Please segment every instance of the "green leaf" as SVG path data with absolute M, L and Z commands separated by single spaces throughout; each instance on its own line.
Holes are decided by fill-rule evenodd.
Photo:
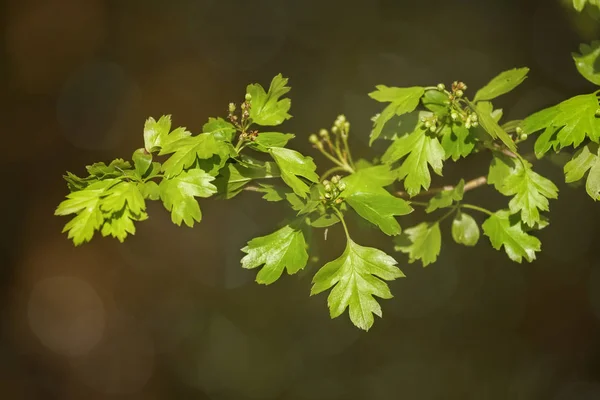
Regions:
M 480 234 L 479 226 L 473 217 L 459 210 L 456 215 L 452 223 L 452 236 L 456 243 L 465 245 L 466 246 L 475 246 L 479 240 Z
M 536 257 L 535 252 L 541 251 L 541 243 L 537 238 L 526 233 L 520 220 L 517 215 L 513 215 L 507 210 L 499 210 L 487 219 L 482 226 L 485 235 L 488 236 L 492 245 L 496 250 L 500 250 L 504 246 L 505 251 L 511 260 L 520 263 L 524 257 L 528 262 L 532 262 Z
M 373 296 L 388 300 L 393 297 L 388 286 L 383 280 L 392 281 L 405 275 L 395 266 L 397 262 L 391 257 L 378 249 L 360 246 L 349 238 L 346 247 L 341 256 L 323 266 L 313 278 L 313 286 L 311 290 L 311 295 L 315 295 L 333 287 L 328 297 L 328 302 L 331 318 L 335 318 L 341 315 L 348 307 L 351 321 L 355 326 L 366 331 L 372 327 L 374 320 L 373 314 L 382 317 L 382 311 L 380 306 Z
M 549 205 L 548 199 L 556 199 L 558 195 L 558 188 L 549 180 L 533 171 L 530 163 L 524 160 L 515 160 L 505 156 L 495 155 L 491 165 L 488 177 L 488 183 L 494 184 L 497 190 L 504 195 L 509 196 L 514 196 L 511 200 L 509 204 L 510 211 L 514 213 L 521 212 L 521 218 L 524 223 L 531 227 L 540 221 L 541 218 L 540 211 L 549 211 Z
M 119 158 L 112 161 L 108 166 L 103 162 L 98 162 L 86 167 L 89 174 L 99 179 L 106 179 L 119 177 L 123 176 L 125 171 L 131 170 L 131 164 Z
M 166 146 L 173 142 L 184 138 L 192 134 L 182 127 L 170 132 L 171 126 L 171 115 L 166 115 L 161 117 L 158 121 L 151 117 L 147 119 L 144 128 L 144 145 L 146 150 L 151 153 L 154 152 L 159 151 Z
M 148 181 L 143 183 L 138 183 L 138 188 L 143 197 L 152 200 L 160 200 L 160 191 L 159 186 L 156 182 L 152 181 Z
M 590 45 L 586 44 L 580 44 L 580 54 L 572 53 L 572 57 L 580 74 L 589 81 L 597 85 L 600 85 L 600 41 L 593 41 Z
M 540 157 L 553 146 L 556 150 L 570 146 L 578 147 L 587 136 L 592 141 L 597 142 L 600 135 L 600 121 L 595 115 L 599 107 L 598 99 L 595 93 L 589 94 L 576 96 L 552 107 L 540 111 L 528 117 L 523 122 L 522 127 L 524 134 L 530 134 L 545 129 L 544 134 L 539 137 L 536 143 L 536 155 Z
M 342 192 L 341 197 L 364 219 L 376 225 L 386 234 L 391 236 L 400 234 L 401 230 L 400 226 L 394 216 L 405 215 L 413 211 L 408 202 L 389 193 L 382 187 L 389 185 L 394 178 L 393 174 L 387 165 L 367 168 L 359 171 L 342 179 L 341 183 L 346 187 Z
M 399 180 L 405 179 L 404 186 L 409 195 L 413 196 L 419 193 L 422 188 L 426 190 L 429 189 L 431 182 L 431 177 L 428 166 L 429 164 L 437 175 L 442 175 L 443 161 L 445 157 L 445 153 L 443 148 L 438 139 L 420 124 L 416 130 L 410 134 L 399 138 L 395 140 L 382 157 L 383 163 L 392 164 L 408 154 L 402 165 L 397 171 Z
M 62 231 L 63 233 L 68 231 L 68 238 L 73 240 L 75 247 L 85 242 L 89 242 L 93 237 L 95 231 L 99 229 L 104 221 L 103 213 L 97 208 L 86 208 L 80 212 L 66 224 Z
M 279 147 L 274 147 L 268 150 L 280 169 L 281 177 L 288 186 L 290 186 L 295 193 L 302 198 L 306 198 L 306 195 L 309 191 L 309 186 L 298 177 L 303 177 L 312 182 L 318 182 L 319 178 L 315 171 L 316 167 L 311 157 L 304 156 L 298 152 L 293 150 Z
M 491 100 L 511 91 L 522 83 L 526 78 L 530 68 L 517 68 L 502 72 L 476 93 L 473 101 L 476 102 L 486 100 Z
M 448 108 L 450 103 L 448 96 L 444 92 L 437 90 L 426 90 L 421 100 L 425 108 L 433 112 L 439 118 L 443 117 L 449 114 Z
M 594 6 L 600 7 L 600 0 L 573 0 L 573 5 L 576 10 L 580 12 L 582 11 L 587 3 Z
M 441 144 L 444 150 L 445 155 L 445 159 L 452 158 L 453 161 L 457 161 L 462 157 L 466 157 L 472 152 L 475 147 L 475 137 L 462 123 L 454 122 L 450 125 L 446 125 L 443 127 L 441 132 L 442 136 Z
M 287 142 L 296 136 L 292 134 L 286 134 L 275 132 L 262 132 L 257 135 L 256 139 L 252 142 L 252 146 L 258 150 L 268 152 L 268 149 L 274 147 L 285 147 L 287 144 Z
M 143 148 L 137 150 L 133 153 L 132 160 L 133 160 L 136 172 L 139 178 L 143 178 L 146 173 L 149 169 L 152 163 L 152 154 L 148 152 Z
M 431 198 L 427 207 L 425 210 L 428 213 L 434 212 L 438 209 L 450 207 L 454 202 L 462 201 L 464 193 L 464 187 L 465 183 L 462 178 L 454 188 L 440 192 Z
M 207 160 L 211 159 L 216 155 L 220 161 L 218 164 L 217 170 L 225 164 L 232 152 L 231 145 L 226 142 L 218 140 L 216 136 L 208 133 L 204 133 L 196 136 L 186 137 L 170 144 L 162 149 L 160 155 L 173 153 L 168 160 L 165 161 L 162 167 L 165 174 L 169 179 L 179 174 L 185 169 L 193 167 L 196 163 L 198 159 L 203 160 Z
M 248 254 L 241 259 L 242 267 L 248 269 L 256 268 L 264 264 L 264 266 L 258 273 L 256 279 L 257 283 L 269 285 L 279 279 L 285 268 L 290 275 L 296 273 L 305 267 L 308 260 L 308 255 L 306 251 L 306 244 L 302 231 L 289 225 L 287 225 L 277 231 L 266 236 L 255 238 L 248 242 L 248 245 L 241 250 Z
M 124 209 L 116 213 L 112 214 L 110 218 L 104 220 L 101 230 L 102 236 L 111 236 L 117 239 L 122 243 L 123 243 L 127 236 L 135 234 L 136 230 L 134 223 L 134 221 L 141 221 L 147 219 L 147 213 L 142 213 L 136 216 L 127 208 Z
M 502 129 L 489 110 L 491 107 L 487 106 L 483 106 L 484 103 L 479 103 L 476 105 L 470 104 L 471 108 L 475 111 L 478 117 L 479 122 L 482 128 L 494 139 L 498 138 L 505 144 L 507 148 L 513 152 L 516 152 L 516 146 L 514 142 L 508 134 Z
M 126 206 L 132 213 L 138 215 L 145 210 L 145 201 L 143 195 L 141 194 L 137 184 L 133 182 L 128 182 L 122 181 L 108 188 L 103 194 L 107 196 L 104 198 L 100 207 L 103 212 L 114 213 L 122 211 Z
M 340 220 L 338 216 L 334 214 L 324 214 L 315 219 L 310 221 L 310 226 L 317 228 L 325 228 L 336 224 L 341 221 Z
M 286 86 L 288 79 L 283 77 L 279 73 L 271 82 L 268 94 L 260 84 L 252 84 L 247 87 L 247 94 L 251 94 L 251 100 L 250 117 L 253 123 L 264 126 L 272 126 L 279 125 L 283 122 L 291 117 L 288 112 L 291 106 L 291 100 L 287 98 L 280 100 L 281 96 L 287 93 L 291 88 Z
M 221 118 L 214 118 L 210 117 L 208 122 L 204 124 L 203 129 L 203 133 L 209 134 L 214 136 L 217 141 L 223 141 L 231 143 L 233 141 L 236 131 L 235 126 Z
M 204 171 L 199 169 L 194 169 L 182 173 L 174 178 L 162 180 L 159 186 L 160 190 L 160 197 L 166 209 L 171 212 L 172 222 L 180 226 L 183 221 L 187 226 L 192 227 L 195 221 L 200 223 L 202 215 L 198 202 L 193 197 L 201 197 L 206 198 L 217 192 L 217 188 L 211 183 L 215 178 Z
M 409 262 L 413 262 L 420 259 L 424 267 L 436 261 L 441 249 L 441 234 L 438 222 L 432 223 L 424 222 L 416 226 L 406 229 L 400 237 L 396 241 L 395 251 L 400 251 L 409 255 Z
M 391 102 L 381 113 L 376 120 L 370 138 L 371 145 L 380 135 L 385 124 L 396 115 L 398 116 L 412 112 L 418 106 L 420 99 L 424 93 L 424 87 L 411 87 L 407 88 L 389 87 L 382 85 L 377 85 L 377 91 L 368 94 L 370 97 L 380 102 Z
M 600 200 L 600 158 L 598 155 L 598 150 L 596 145 L 592 144 L 588 144 L 578 151 L 576 152 L 571 161 L 570 161 L 564 166 L 565 180 L 568 183 L 576 182 L 583 178 L 585 174 L 589 172 L 586 182 L 586 190 L 589 196 L 596 200 Z
M 225 199 L 229 199 L 234 197 L 241 192 L 246 185 L 252 181 L 258 179 L 268 179 L 275 178 L 280 176 L 279 170 L 274 162 L 261 162 L 261 163 L 250 167 L 239 163 L 229 163 L 226 168 L 221 170 L 214 183 L 220 196 Z

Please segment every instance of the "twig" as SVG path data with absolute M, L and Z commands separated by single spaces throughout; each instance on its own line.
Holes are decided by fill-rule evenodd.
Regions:
M 465 183 L 464 188 L 464 192 L 469 191 L 475 189 L 484 185 L 487 183 L 487 176 L 480 176 Z M 445 191 L 449 190 L 453 190 L 456 186 L 448 185 L 442 187 L 432 188 L 428 190 L 419 193 L 414 197 L 431 195 L 439 193 Z M 408 193 L 403 191 L 399 191 L 394 194 L 399 197 L 406 198 L 410 197 Z

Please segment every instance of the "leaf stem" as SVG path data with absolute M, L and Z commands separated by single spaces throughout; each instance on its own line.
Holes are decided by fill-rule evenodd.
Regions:
M 336 213 L 341 222 L 345 232 L 347 239 L 350 240 L 350 237 L 348 229 L 345 221 L 343 215 L 337 208 L 333 207 L 334 212 Z
M 345 135 L 341 137 L 343 138 L 342 139 L 344 147 L 345 154 L 347 155 L 348 161 L 351 167 L 354 169 L 355 167 L 351 153 L 350 148 L 348 144 L 348 139 L 346 135 Z
M 461 207 L 460 203 L 459 203 L 455 205 L 450 209 L 450 210 L 436 221 L 436 223 L 440 223 L 455 212 Z
M 474 210 L 484 213 L 491 216 L 495 214 L 489 210 L 486 209 L 475 205 L 469 204 L 461 204 L 460 207 Z
M 350 172 L 346 170 L 346 168 L 340 166 L 336 166 L 331 168 L 322 174 L 321 178 L 321 182 L 331 175 L 336 172 Z
M 480 176 L 469 181 L 465 183 L 464 192 L 466 192 L 475 189 L 484 185 L 487 183 L 487 176 Z M 419 193 L 414 197 L 421 196 L 434 195 L 441 192 L 449 190 L 453 190 L 456 186 L 449 185 L 440 187 L 434 188 Z M 409 197 L 408 193 L 403 191 L 399 191 L 394 194 L 399 197 L 405 198 Z M 418 204 L 411 201 L 411 203 Z

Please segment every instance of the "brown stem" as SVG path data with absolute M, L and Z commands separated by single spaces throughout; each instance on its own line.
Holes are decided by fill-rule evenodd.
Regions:
M 484 185 L 487 183 L 487 176 L 480 176 L 465 183 L 464 190 L 466 192 L 475 189 Z M 419 193 L 414 197 L 431 195 L 439 193 L 448 190 L 453 190 L 456 186 L 448 185 L 441 187 L 433 188 Z M 395 193 L 397 197 L 407 198 L 411 197 L 405 191 L 399 191 Z

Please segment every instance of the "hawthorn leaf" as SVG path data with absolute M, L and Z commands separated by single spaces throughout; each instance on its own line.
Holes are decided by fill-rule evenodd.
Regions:
M 307 265 L 308 255 L 304 236 L 301 230 L 290 225 L 287 225 L 282 228 L 266 236 L 255 238 L 249 241 L 247 245 L 241 250 L 248 254 L 241 259 L 242 267 L 246 269 L 252 269 L 264 265 L 257 274 L 256 283 L 269 285 L 279 279 L 285 269 L 291 275 L 296 273 Z
M 600 85 L 600 41 L 594 41 L 590 44 L 580 44 L 580 54 L 576 53 L 572 53 L 572 57 L 579 72 L 584 78 L 596 85 Z
M 539 158 L 552 147 L 556 150 L 570 146 L 578 147 L 586 137 L 597 143 L 600 136 L 600 119 L 596 117 L 596 112 L 599 107 L 598 99 L 595 93 L 576 96 L 561 103 L 533 114 L 525 119 L 522 124 L 523 133 L 530 134 L 545 129 L 544 134 L 540 135 L 536 142 L 536 154 Z
M 396 267 L 397 261 L 382 251 L 374 248 L 360 246 L 348 237 L 346 247 L 342 255 L 338 258 L 325 264 L 314 277 L 310 296 L 318 294 L 333 287 L 328 297 L 328 304 L 331 318 L 335 318 L 341 315 L 348 307 L 350 318 L 353 324 L 359 328 L 367 331 L 372 327 L 374 320 L 373 314 L 382 317 L 382 311 L 380 306 L 373 296 L 388 300 L 393 297 L 385 280 L 389 281 L 406 276 Z
M 100 206 L 101 210 L 105 212 L 112 213 L 121 212 L 126 206 L 134 214 L 138 215 L 146 209 L 144 197 L 139 189 L 138 185 L 134 182 L 121 181 L 107 189 L 103 194 L 105 195 Z
M 150 168 L 152 164 L 152 154 L 148 152 L 143 148 L 136 150 L 133 154 L 132 158 L 136 172 L 139 178 L 143 178 Z
M 479 226 L 472 216 L 459 210 L 455 216 L 452 223 L 452 236 L 456 243 L 468 246 L 475 246 L 479 240 L 480 234 Z
M 573 5 L 575 9 L 579 12 L 580 12 L 584 9 L 585 5 L 589 3 L 591 5 L 595 6 L 600 7 L 600 0 L 573 0 Z
M 427 207 L 425 210 L 428 213 L 434 212 L 438 209 L 450 207 L 454 202 L 462 201 L 464 193 L 464 187 L 465 183 L 462 178 L 454 188 L 440 192 L 431 198 Z
M 484 234 L 489 238 L 494 249 L 499 250 L 504 247 L 506 253 L 510 259 L 521 264 L 523 257 L 529 262 L 532 262 L 536 257 L 535 252 L 541 251 L 541 243 L 539 239 L 526 233 L 522 223 L 517 214 L 512 216 L 509 210 L 501 210 L 496 212 L 484 221 L 482 226 Z
M 180 226 L 183 221 L 188 227 L 193 227 L 195 221 L 200 223 L 202 216 L 201 211 L 198 203 L 194 197 L 209 197 L 217 192 L 216 186 L 211 183 L 215 178 L 204 171 L 200 169 L 195 169 L 186 171 L 173 178 L 162 180 L 159 186 L 160 192 L 160 197 L 166 209 L 171 212 L 172 222 Z
M 374 127 L 371 133 L 370 140 L 370 145 L 379 137 L 385 124 L 394 117 L 409 113 L 415 110 L 418 105 L 420 100 L 424 93 L 424 87 L 411 87 L 407 88 L 389 87 L 382 85 L 378 85 L 376 91 L 369 93 L 370 97 L 377 101 L 391 103 L 379 114 L 374 123 Z
M 116 213 L 114 213 L 108 218 L 104 220 L 101 230 L 101 233 L 104 237 L 111 236 L 117 239 L 122 243 L 123 243 L 127 236 L 135 234 L 136 230 L 134 221 L 141 221 L 147 219 L 147 214 L 144 212 L 138 215 L 133 214 L 128 208 L 126 208 Z
M 408 254 L 410 263 L 420 259 L 424 267 L 436 261 L 441 249 L 441 233 L 438 222 L 432 223 L 423 222 L 423 223 L 407 229 L 403 233 L 396 241 L 395 250 Z
M 167 178 L 171 178 L 178 175 L 185 169 L 192 168 L 198 159 L 203 160 L 213 159 L 216 155 L 220 161 L 217 165 L 216 171 L 211 167 L 211 172 L 217 172 L 226 162 L 232 153 L 231 144 L 224 141 L 218 140 L 216 136 L 208 133 L 204 133 L 194 136 L 186 137 L 171 143 L 162 149 L 159 155 L 174 153 L 163 163 L 162 168 Z
M 257 165 L 249 166 L 239 163 L 229 163 L 226 168 L 222 169 L 214 182 L 213 182 L 217 189 L 219 196 L 225 199 L 231 199 L 241 192 L 246 185 L 254 180 L 261 179 L 272 179 L 280 176 L 279 170 L 274 162 L 263 162 Z
M 431 177 L 428 166 L 429 164 L 435 173 L 442 176 L 443 161 L 445 158 L 445 151 L 435 135 L 431 134 L 424 126 L 421 125 L 412 133 L 396 139 L 388 149 L 382 158 L 383 163 L 392 164 L 404 156 L 408 155 L 401 165 L 397 170 L 397 178 L 400 180 L 404 179 L 404 186 L 406 190 L 411 197 L 419 193 L 422 188 L 426 190 L 429 189 L 431 182 Z
M 160 200 L 160 191 L 159 186 L 156 182 L 152 181 L 147 181 L 143 183 L 138 183 L 138 188 L 143 197 L 152 200 Z
M 581 180 L 588 172 L 588 176 L 586 182 L 586 190 L 589 196 L 596 200 L 600 200 L 600 158 L 598 155 L 598 150 L 596 145 L 592 144 L 588 144 L 576 152 L 572 159 L 564 166 L 565 178 L 565 182 L 570 183 Z
M 441 144 L 444 150 L 445 155 L 445 159 L 452 158 L 453 161 L 457 161 L 462 157 L 466 157 L 472 152 L 475 147 L 475 136 L 462 123 L 454 122 L 450 125 L 446 125 L 443 127 L 441 132 L 442 136 Z
M 265 92 L 264 88 L 259 84 L 252 84 L 247 86 L 247 94 L 251 94 L 251 100 L 250 117 L 253 123 L 263 126 L 272 126 L 279 125 L 283 122 L 291 117 L 288 112 L 291 106 L 291 100 L 287 98 L 280 100 L 281 96 L 289 92 L 291 88 L 286 86 L 288 79 L 279 74 L 272 79 L 268 92 Z
M 294 150 L 278 147 L 269 148 L 269 152 L 277 164 L 279 168 L 282 180 L 301 198 L 306 198 L 306 195 L 309 191 L 309 186 L 298 177 L 302 177 L 312 182 L 318 182 L 319 178 L 315 171 L 316 167 L 311 157 L 305 156 Z
M 108 166 L 103 162 L 95 163 L 86 167 L 89 174 L 99 179 L 106 179 L 120 177 L 124 175 L 125 171 L 131 170 L 131 164 L 127 161 L 119 158 L 112 161 Z
M 491 80 L 491 81 L 482 88 L 477 91 L 473 101 L 476 102 L 493 99 L 511 91 L 521 84 L 527 77 L 530 68 L 523 67 L 525 68 L 516 68 L 502 72 Z
M 487 179 L 487 183 L 494 186 L 497 191 L 504 195 L 508 196 L 508 192 L 505 188 L 505 181 L 510 175 L 518 172 L 520 167 L 523 167 L 515 159 L 501 154 L 495 154 L 491 161 Z
M 203 124 L 203 133 L 213 135 L 217 141 L 223 141 L 231 143 L 235 136 L 236 130 L 235 126 L 221 118 L 214 118 L 210 117 L 207 123 Z
M 147 152 L 151 153 L 159 151 L 163 148 L 171 143 L 189 136 L 192 134 L 182 127 L 176 129 L 170 132 L 171 126 L 171 115 L 166 115 L 161 117 L 158 121 L 151 117 L 146 120 L 144 127 L 144 146 Z
M 443 117 L 449 114 L 448 107 L 450 103 L 448 96 L 444 92 L 437 90 L 426 90 L 421 100 L 424 107 L 429 110 L 433 112 L 437 117 Z
M 293 134 L 287 134 L 276 132 L 260 132 L 252 143 L 253 147 L 261 151 L 268 152 L 268 149 L 274 147 L 285 147 L 289 140 L 293 139 L 296 136 Z
M 470 104 L 471 108 L 474 110 L 478 117 L 479 123 L 484 130 L 494 139 L 498 138 L 505 144 L 507 148 L 513 152 L 516 152 L 516 146 L 513 140 L 508 134 L 498 123 L 494 118 L 491 112 L 490 113 L 491 106 L 484 106 L 485 102 L 481 102 L 476 105 Z

